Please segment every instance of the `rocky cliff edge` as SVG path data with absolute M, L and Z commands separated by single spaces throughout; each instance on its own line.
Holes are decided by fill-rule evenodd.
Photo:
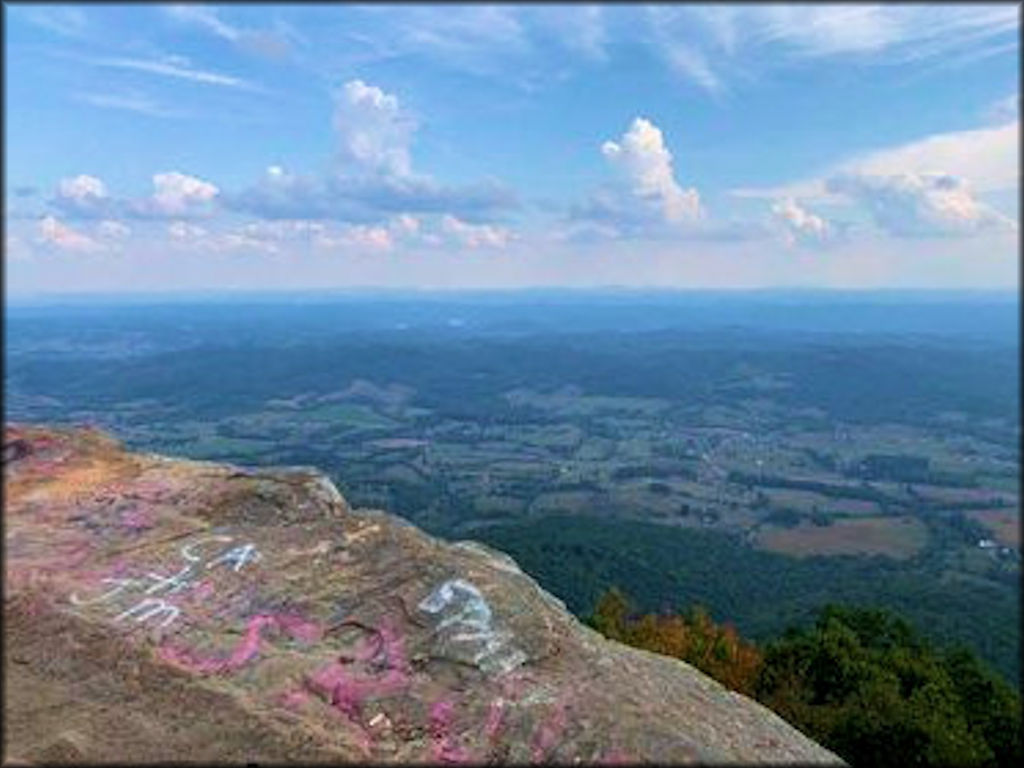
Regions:
M 443 542 L 384 512 L 351 509 L 330 482 L 312 469 L 256 470 L 128 452 L 101 431 L 9 425 L 4 434 L 5 610 L 5 758 L 29 762 L 174 761 L 256 762 L 597 763 L 840 762 L 831 754 L 756 702 L 730 691 L 680 661 L 610 642 L 581 624 L 505 555 L 473 542 Z

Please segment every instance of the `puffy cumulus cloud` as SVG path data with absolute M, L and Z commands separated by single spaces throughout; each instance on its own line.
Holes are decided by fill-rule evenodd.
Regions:
M 411 149 L 417 122 L 401 106 L 397 97 L 360 80 L 351 80 L 336 91 L 333 123 L 338 139 L 336 163 L 332 171 L 321 174 L 292 174 L 280 165 L 270 166 L 258 182 L 238 192 L 223 195 L 223 204 L 230 209 L 268 219 L 318 219 L 360 224 L 379 224 L 387 217 L 404 213 L 418 214 L 451 212 L 478 217 L 519 206 L 516 196 L 505 186 L 492 180 L 470 185 L 448 186 L 414 170 Z
M 506 228 L 487 224 L 474 224 L 463 221 L 452 215 L 446 213 L 441 220 L 441 231 L 446 235 L 460 244 L 470 249 L 487 248 L 504 248 L 513 238 L 512 232 Z
M 966 235 L 992 229 L 1015 229 L 1016 223 L 975 199 L 967 183 L 962 179 L 949 174 L 922 174 L 904 173 L 895 175 L 844 174 L 832 177 L 825 184 L 829 192 L 842 195 L 865 207 L 879 227 L 891 234 L 902 237 Z
M 58 196 L 77 200 L 95 198 L 105 198 L 107 194 L 106 185 L 98 178 L 83 174 L 75 177 L 62 179 L 58 185 Z
M 88 253 L 99 251 L 103 248 L 96 240 L 66 225 L 50 214 L 40 219 L 38 223 L 38 242 L 55 247 L 61 250 Z
M 178 217 L 189 216 L 208 212 L 211 204 L 219 194 L 219 189 L 213 184 L 204 180 L 175 171 L 155 174 L 152 179 L 155 193 L 148 199 L 133 202 L 132 208 L 138 215 L 158 217 Z
M 665 145 L 661 130 L 645 118 L 637 117 L 618 142 L 606 141 L 601 148 L 602 153 L 611 163 L 622 171 L 630 185 L 632 194 L 645 203 L 657 206 L 666 222 L 676 224 L 695 220 L 701 216 L 700 198 L 696 188 L 683 189 L 675 179 L 672 154 Z
M 154 191 L 151 196 L 140 199 L 127 199 L 110 196 L 102 179 L 84 174 L 59 181 L 55 197 L 49 202 L 69 217 L 113 220 L 119 218 L 184 218 L 209 214 L 220 193 L 216 185 L 205 180 L 176 171 L 155 174 L 152 178 Z
M 58 183 L 55 195 L 50 202 L 68 216 L 87 218 L 107 215 L 116 204 L 108 195 L 106 186 L 100 178 L 85 174 L 81 174 L 77 176 L 61 179 Z
M 831 239 L 833 235 L 833 229 L 825 219 L 812 213 L 799 205 L 793 198 L 787 198 L 772 205 L 772 213 L 775 220 L 781 227 L 784 241 L 789 245 L 822 243 Z
M 410 150 L 413 135 L 417 127 L 416 121 L 401 107 L 397 97 L 357 79 L 345 83 L 334 95 L 335 103 L 333 123 L 339 142 L 339 160 L 343 169 L 395 177 L 406 177 L 412 174 Z

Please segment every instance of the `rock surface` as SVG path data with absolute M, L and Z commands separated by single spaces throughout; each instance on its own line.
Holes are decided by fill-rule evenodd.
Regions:
M 178 761 L 229 762 L 706 762 L 840 762 L 838 758 L 753 701 L 727 690 L 683 662 L 610 642 L 582 625 L 506 556 L 476 543 L 445 543 L 384 512 L 352 510 L 329 482 L 312 470 L 249 471 L 230 466 L 129 453 L 101 432 L 11 425 L 5 429 L 5 758 L 22 762 Z

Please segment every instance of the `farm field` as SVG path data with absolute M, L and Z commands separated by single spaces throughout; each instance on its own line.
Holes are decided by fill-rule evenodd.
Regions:
M 966 513 L 969 518 L 975 520 L 991 532 L 996 541 L 1005 546 L 1020 550 L 1020 520 L 1019 509 L 995 509 L 993 510 L 973 510 Z
M 756 535 L 756 545 L 762 549 L 799 557 L 822 555 L 828 556 L 845 555 L 882 555 L 897 559 L 907 559 L 920 552 L 927 542 L 927 529 L 925 525 L 911 516 L 868 518 L 838 520 L 826 526 L 804 523 L 792 528 L 764 527 Z

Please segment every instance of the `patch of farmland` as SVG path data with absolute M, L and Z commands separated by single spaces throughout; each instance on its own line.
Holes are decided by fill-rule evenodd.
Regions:
M 586 512 L 590 507 L 594 506 L 595 493 L 584 491 L 567 491 L 563 492 L 556 492 L 544 493 L 537 496 L 530 505 L 529 510 L 530 515 L 539 515 L 555 513 L 568 513 L 577 514 Z
M 967 517 L 976 521 L 992 532 L 994 538 L 1002 545 L 1020 549 L 1020 525 L 1019 510 L 1015 508 L 1002 508 L 987 510 L 973 510 L 965 513 Z
M 806 522 L 792 528 L 766 526 L 760 530 L 755 540 L 756 547 L 796 557 L 850 555 L 882 555 L 898 559 L 905 559 L 911 557 L 923 548 L 927 541 L 927 527 L 913 516 L 852 518 L 835 520 L 830 526 L 818 526 Z

